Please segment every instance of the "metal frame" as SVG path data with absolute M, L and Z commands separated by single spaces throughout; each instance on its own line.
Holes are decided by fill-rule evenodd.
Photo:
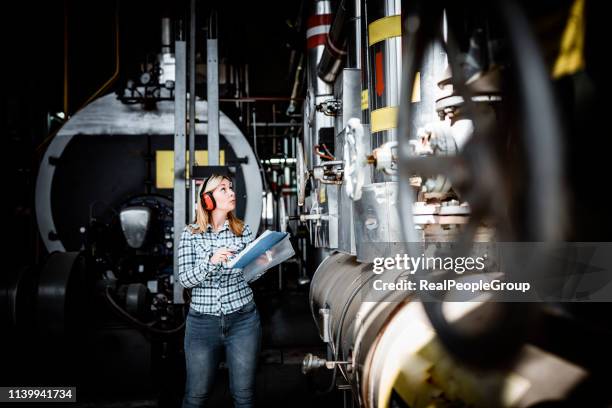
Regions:
M 208 117 L 208 165 L 219 165 L 219 104 L 218 81 L 218 55 L 217 57 L 218 48 L 216 39 L 207 39 L 207 85 Z
M 176 77 L 175 81 L 174 122 L 174 166 L 173 213 L 174 223 L 173 221 L 174 245 L 173 258 L 174 294 L 173 298 L 176 303 L 184 303 L 183 294 L 183 288 L 177 284 L 178 280 L 178 249 L 183 229 L 186 224 L 186 162 L 185 158 L 186 142 L 185 132 L 186 114 L 186 68 L 187 63 L 186 42 L 178 39 L 175 43 Z

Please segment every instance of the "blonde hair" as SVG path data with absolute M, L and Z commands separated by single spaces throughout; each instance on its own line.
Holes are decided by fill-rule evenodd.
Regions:
M 202 205 L 201 198 L 203 193 L 212 191 L 225 179 L 231 182 L 233 181 L 229 177 L 222 175 L 214 174 L 209 177 L 208 182 L 203 183 L 198 190 L 196 212 L 196 216 L 193 223 L 198 225 L 194 228 L 194 227 L 189 226 L 192 234 L 199 233 L 204 233 L 211 222 L 211 218 L 212 211 L 206 211 Z M 235 235 L 240 236 L 244 230 L 244 222 L 237 217 L 231 210 L 227 215 L 230 229 Z M 206 185 L 206 190 L 202 191 L 205 185 Z

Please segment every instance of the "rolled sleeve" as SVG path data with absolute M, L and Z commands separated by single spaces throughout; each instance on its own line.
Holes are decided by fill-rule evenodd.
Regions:
M 213 264 L 210 260 L 213 254 L 211 249 L 207 246 L 201 247 L 196 245 L 193 234 L 186 228 L 182 234 L 178 250 L 178 279 L 181 285 L 187 288 L 192 288 L 197 286 L 206 280 L 211 278 L 214 273 L 221 268 L 222 264 Z

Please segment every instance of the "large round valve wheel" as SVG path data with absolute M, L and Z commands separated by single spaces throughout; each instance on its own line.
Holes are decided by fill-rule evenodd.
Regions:
M 414 192 L 407 180 L 414 175 L 434 178 L 445 177 L 469 204 L 471 211 L 468 223 L 460 228 L 450 255 L 454 257 L 466 256 L 473 250 L 476 232 L 484 224 L 493 226 L 496 241 L 515 242 L 551 242 L 562 238 L 565 202 L 562 185 L 562 158 L 560 146 L 561 127 L 548 74 L 524 14 L 513 2 L 501 2 L 501 8 L 486 11 L 501 21 L 509 43 L 508 66 L 512 68 L 507 73 L 518 90 L 512 89 L 514 97 L 502 102 L 501 111 L 522 114 L 521 121 L 505 124 L 511 131 L 501 126 L 495 111 L 475 102 L 473 94 L 467 85 L 460 62 L 458 45 L 455 41 L 453 14 L 447 14 L 448 30 L 446 48 L 454 88 L 463 100 L 462 114 L 474 123 L 474 134 L 455 156 L 416 157 L 410 153 L 410 133 L 413 111 L 409 97 L 412 93 L 414 79 L 429 45 L 444 38 L 437 28 L 442 26 L 442 9 L 422 3 L 418 12 L 408 13 L 404 41 L 402 91 L 399 116 L 400 170 L 399 192 L 403 235 L 406 242 L 420 242 L 412 217 Z M 470 363 L 492 366 L 515 355 L 521 345 L 534 307 L 532 303 L 506 303 L 490 301 L 485 306 L 495 318 L 487 320 L 479 329 L 464 330 L 444 316 L 443 301 L 423 301 L 423 306 L 442 343 L 455 356 Z M 503 272 L 511 279 L 516 279 L 517 275 L 540 271 L 513 268 Z M 421 256 L 415 252 L 411 256 Z

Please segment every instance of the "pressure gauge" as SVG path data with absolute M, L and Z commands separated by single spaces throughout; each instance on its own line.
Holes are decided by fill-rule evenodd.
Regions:
M 151 74 L 147 72 L 145 72 L 141 74 L 140 79 L 141 84 L 146 85 L 151 81 Z

